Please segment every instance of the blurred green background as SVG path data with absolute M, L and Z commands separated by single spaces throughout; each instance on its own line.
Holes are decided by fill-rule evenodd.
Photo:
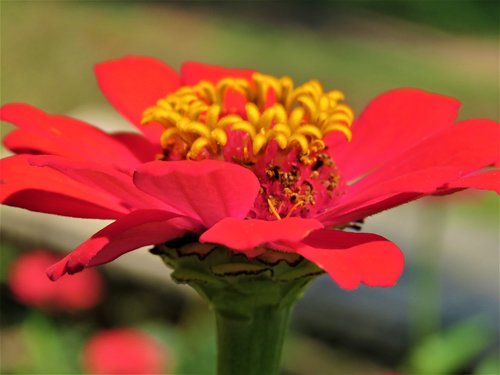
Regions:
M 317 78 L 328 88 L 340 88 L 357 113 L 375 96 L 388 89 L 399 87 L 416 87 L 456 97 L 464 104 L 459 118 L 480 117 L 499 120 L 499 53 L 498 44 L 499 10 L 497 1 L 293 1 L 220 1 L 132 2 L 110 1 L 3 1 L 1 5 L 1 103 L 26 102 L 53 113 L 70 113 L 84 117 L 117 120 L 95 84 L 91 68 L 96 62 L 132 54 L 156 56 L 177 69 L 183 61 L 192 60 L 234 67 L 247 67 L 277 75 L 291 75 L 297 82 Z M 387 374 L 391 371 L 424 375 L 471 374 L 493 375 L 498 373 L 498 358 L 490 355 L 498 342 L 498 198 L 492 194 L 463 194 L 439 201 L 429 200 L 409 210 L 385 215 L 370 228 L 392 239 L 402 237 L 408 262 L 406 288 L 382 291 L 397 311 L 402 306 L 398 301 L 406 298 L 405 310 L 400 313 L 408 319 L 393 335 L 405 337 L 397 350 L 366 350 L 372 343 L 348 343 L 333 329 L 331 337 L 320 337 L 298 313 L 285 353 L 285 373 L 299 375 Z M 2 310 L 0 352 L 3 358 L 0 372 L 5 374 L 80 373 L 78 351 L 87 336 L 93 331 L 110 326 L 133 325 L 155 333 L 172 347 L 178 357 L 178 374 L 213 374 L 213 333 L 209 312 L 202 302 L 192 295 L 145 280 L 148 269 L 135 271 L 128 265 L 120 270 L 105 268 L 111 297 L 85 317 L 51 315 L 35 311 L 16 302 L 9 293 L 5 277 L 16 254 L 30 247 L 49 244 L 67 252 L 66 243 L 54 241 L 58 233 L 44 230 L 44 236 L 18 236 L 9 224 L 20 211 L 2 211 Z M 442 303 L 443 284 L 449 283 L 453 291 L 463 291 L 463 304 L 470 305 L 475 297 L 482 296 L 476 310 L 453 316 Z M 345 295 L 330 284 L 331 299 L 339 298 L 338 311 L 351 299 L 363 300 L 365 290 Z M 474 317 L 492 306 L 497 319 L 490 320 Z M 479 247 L 455 247 L 457 243 L 476 237 Z M 48 347 L 52 353 L 50 369 L 43 359 Z M 353 311 L 370 311 L 367 307 L 354 302 Z M 59 336 L 60 342 L 47 343 L 47 337 Z M 57 358 L 65 358 L 60 368 L 53 368 Z M 5 134 L 13 128 L 2 123 L 1 133 Z M 350 337 L 357 337 L 356 328 L 352 323 Z M 312 292 L 310 309 L 316 309 Z M 474 350 L 463 350 L 475 341 Z M 315 287 L 321 298 L 323 287 Z M 332 315 L 330 325 L 339 324 Z

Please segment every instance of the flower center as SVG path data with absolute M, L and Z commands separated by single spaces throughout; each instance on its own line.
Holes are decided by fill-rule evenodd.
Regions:
M 354 117 L 352 109 L 342 102 L 344 94 L 337 90 L 326 92 L 318 81 L 313 80 L 296 87 L 290 77 L 279 78 L 254 72 L 251 80 L 236 78 L 225 78 L 214 84 L 204 80 L 193 86 L 185 86 L 163 98 L 143 113 L 142 124 L 159 123 L 165 128 L 161 136 L 161 145 L 164 151 L 163 160 L 202 159 L 218 159 L 238 163 L 253 170 L 261 183 L 261 193 L 250 216 L 269 219 L 296 216 L 308 217 L 319 212 L 325 200 L 331 200 L 340 181 L 338 172 L 330 156 L 325 152 L 324 136 L 333 132 L 341 132 L 349 142 L 352 136 L 350 128 Z

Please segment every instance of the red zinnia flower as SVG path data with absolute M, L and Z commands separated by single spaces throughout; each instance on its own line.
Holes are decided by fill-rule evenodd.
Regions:
M 86 344 L 83 351 L 83 364 L 86 371 L 92 375 L 115 375 L 119 374 L 136 375 L 142 374 L 146 375 L 157 374 L 163 374 L 166 370 L 167 360 L 165 348 L 158 342 L 154 339 L 141 331 L 129 328 L 113 329 L 100 332 L 94 335 Z
M 70 311 L 74 311 L 88 309 L 93 307 L 100 302 L 103 292 L 103 281 L 100 274 L 94 269 L 71 278 L 66 278 L 57 283 L 54 283 L 47 279 L 45 271 L 48 267 L 55 263 L 59 258 L 55 253 L 42 249 L 37 249 L 24 253 L 15 260 L 9 271 L 9 285 L 12 292 L 18 300 L 28 305 L 44 309 L 53 309 Z
M 2 160 L 2 201 L 6 204 L 48 213 L 89 218 L 116 219 L 113 223 L 97 233 L 48 271 L 52 279 L 90 267 L 109 262 L 127 252 L 142 246 L 163 243 L 190 233 L 199 236 L 199 241 L 220 244 L 253 257 L 284 252 L 297 253 L 320 266 L 343 288 L 352 289 L 363 283 L 370 286 L 389 286 L 394 284 L 402 271 L 403 257 L 396 245 L 378 235 L 343 231 L 370 215 L 430 194 L 443 194 L 469 187 L 498 190 L 499 132 L 498 122 L 477 119 L 454 122 L 460 105 L 455 99 L 414 89 L 392 90 L 374 99 L 354 123 L 352 110 L 342 102 L 343 94 L 338 91 L 325 92 L 317 80 L 295 87 L 291 79 L 266 76 L 249 70 L 229 69 L 197 63 L 184 63 L 180 75 L 158 60 L 144 57 L 128 57 L 98 64 L 96 70 L 97 80 L 104 94 L 115 108 L 143 132 L 143 136 L 131 133 L 107 134 L 81 121 L 67 117 L 50 115 L 25 104 L 10 104 L 2 107 L 1 118 L 19 127 L 4 142 L 16 155 Z

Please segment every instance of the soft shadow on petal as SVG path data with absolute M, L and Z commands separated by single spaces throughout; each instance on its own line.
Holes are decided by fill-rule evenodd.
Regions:
M 169 211 L 176 211 L 175 209 L 161 201 L 144 193 L 135 186 L 130 175 L 99 164 L 88 162 L 70 160 L 56 156 L 51 156 L 42 155 L 38 156 L 33 156 L 27 160 L 31 165 L 42 168 L 53 169 L 80 183 L 110 196 L 115 200 L 118 199 L 122 205 L 130 210 L 141 209 L 163 209 Z
M 181 236 L 190 231 L 196 231 L 200 229 L 188 219 L 168 212 L 157 210 L 138 210 L 120 218 L 95 234 L 60 261 L 48 269 L 47 273 L 50 279 L 56 280 L 67 273 L 72 274 L 80 271 L 85 268 L 107 263 L 128 252 L 144 246 L 160 244 Z
M 297 242 L 308 236 L 313 231 L 324 227 L 318 220 L 298 218 L 293 217 L 275 221 L 255 220 L 244 220 L 232 218 L 227 218 L 220 221 L 200 236 L 200 242 L 206 242 L 220 244 L 235 250 L 246 251 L 267 243 L 283 241 L 292 242 Z
M 121 204 L 120 200 L 90 186 L 78 182 L 58 171 L 48 168 L 43 168 L 32 165 L 30 161 L 45 156 L 22 155 L 15 155 L 0 160 L 0 202 L 7 205 L 24 208 L 35 211 L 74 217 L 106 219 L 114 219 L 130 211 Z
M 325 229 L 316 231 L 299 244 L 294 245 L 296 252 L 325 270 L 336 283 L 343 289 L 351 290 L 357 288 L 361 284 L 373 287 L 389 287 L 395 284 L 403 271 L 404 259 L 402 252 L 395 244 L 380 236 L 367 233 L 356 233 Z
M 499 135 L 500 125 L 495 121 L 475 119 L 460 122 L 425 140 L 416 146 L 408 150 L 399 158 L 385 164 L 378 169 L 347 188 L 344 195 L 338 200 L 332 210 L 321 215 L 317 218 L 330 225 L 335 225 L 344 223 L 364 217 L 429 194 L 443 193 L 448 185 L 451 189 L 460 187 L 458 181 L 468 176 L 477 174 L 485 168 L 498 164 L 500 143 Z M 496 186 L 482 184 L 483 188 Z M 453 181 L 457 181 L 457 186 L 453 185 Z
M 157 198 L 188 216 L 198 220 L 206 227 L 210 227 L 220 220 L 226 217 L 244 218 L 253 205 L 260 187 L 258 180 L 252 172 L 238 165 L 220 161 L 209 160 L 201 161 L 182 161 L 168 162 L 156 161 L 142 165 L 134 175 L 134 182 L 138 188 L 150 195 Z
M 141 125 L 142 115 L 147 108 L 153 105 L 160 99 L 179 88 L 180 84 L 180 78 L 174 70 L 161 61 L 150 57 L 136 56 L 127 56 L 122 58 L 103 62 L 96 65 L 95 70 L 96 77 L 101 90 L 110 103 L 126 118 L 130 121 L 153 142 L 159 144 L 160 136 L 163 129 L 161 125 L 157 124 Z
M 350 193 L 354 191 L 364 190 L 368 187 L 378 183 L 401 175 L 433 168 L 451 167 L 456 168 L 457 174 L 456 178 L 486 167 L 498 164 L 500 155 L 500 123 L 490 120 L 472 119 L 457 123 L 441 132 L 424 140 L 414 147 L 407 150 L 397 159 L 385 164 L 356 183 L 349 189 Z
M 458 173 L 457 168 L 451 167 L 438 167 L 401 175 L 368 187 L 364 190 L 358 191 L 350 194 L 348 188 L 344 196 L 330 210 L 320 215 L 316 218 L 327 225 L 338 225 L 345 224 L 408 202 L 427 195 L 433 194 L 440 188 L 450 181 L 455 179 Z
M 63 155 L 71 157 L 72 156 L 76 158 L 77 154 L 76 150 L 73 151 L 71 156 L 67 154 L 68 150 L 64 146 L 53 141 L 27 131 L 20 129 L 16 129 L 6 135 L 3 140 L 3 144 L 7 149 L 16 154 L 31 154 L 36 155 L 40 154 L 55 155 Z
M 463 177 L 448 184 L 445 190 L 445 192 L 449 189 L 455 190 L 456 189 L 470 188 L 482 190 L 494 191 L 500 196 L 500 170 L 490 170 Z
M 17 126 L 19 130 L 5 140 L 5 145 L 13 151 L 31 150 L 31 153 L 43 153 L 63 156 L 78 160 L 88 160 L 108 165 L 124 170 L 131 170 L 140 163 L 133 153 L 126 147 L 108 134 L 82 121 L 70 117 L 59 115 L 51 115 L 30 105 L 13 103 L 5 105 L 0 108 L 0 119 L 13 124 Z
M 340 144 L 337 148 L 332 150 L 334 159 L 341 169 L 346 180 L 350 180 L 364 174 L 383 163 L 396 158 L 408 149 L 419 143 L 432 134 L 452 125 L 457 115 L 460 105 L 458 101 L 450 97 L 431 93 L 416 89 L 407 88 L 389 91 L 375 98 L 365 109 L 353 125 L 353 140 L 349 143 Z
M 157 144 L 153 144 L 146 138 L 140 134 L 124 132 L 110 134 L 114 139 L 121 143 L 126 147 L 143 163 L 155 160 L 156 156 L 163 153 L 163 149 Z

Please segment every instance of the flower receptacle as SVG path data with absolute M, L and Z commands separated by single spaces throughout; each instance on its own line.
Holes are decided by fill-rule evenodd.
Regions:
M 317 275 L 324 272 L 314 264 L 300 257 L 276 260 L 272 257 L 251 259 L 241 253 L 236 253 L 222 246 L 190 242 L 181 244 L 177 240 L 175 244 L 167 244 L 155 247 L 152 252 L 160 256 L 165 263 L 173 269 L 172 277 L 176 282 L 189 284 L 209 303 L 215 314 L 217 326 L 218 364 L 218 375 L 278 374 L 282 349 L 289 321 L 290 313 L 295 302 L 301 297 L 306 286 Z

